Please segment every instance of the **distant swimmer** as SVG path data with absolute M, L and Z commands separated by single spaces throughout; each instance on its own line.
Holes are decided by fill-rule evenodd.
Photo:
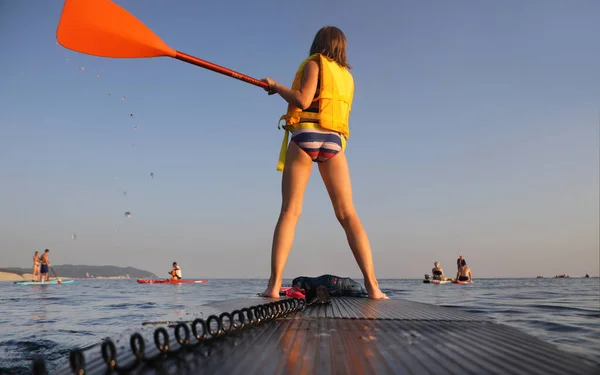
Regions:
M 40 277 L 40 262 L 39 251 L 35 251 L 33 258 L 33 265 L 32 278 L 32 282 L 36 281 L 36 275 L 38 281 Z
M 468 268 L 465 259 L 461 259 L 461 263 L 456 276 L 456 280 L 461 281 L 472 281 L 472 275 L 471 271 L 469 267 Z
M 181 280 L 182 278 L 182 274 L 181 269 L 177 264 L 176 262 L 173 262 L 173 269 L 168 273 L 170 273 L 172 277 L 171 280 L 175 281 L 176 280 Z
M 432 270 L 433 279 L 435 280 L 439 280 L 444 281 L 448 278 L 444 277 L 443 269 L 440 267 L 440 263 L 436 261 L 435 263 L 434 261 L 434 266 L 435 266 Z
M 48 272 L 50 264 L 49 259 L 49 254 L 50 250 L 46 249 L 44 253 L 40 258 L 40 275 L 39 280 L 40 282 L 44 282 L 49 280 L 48 276 Z

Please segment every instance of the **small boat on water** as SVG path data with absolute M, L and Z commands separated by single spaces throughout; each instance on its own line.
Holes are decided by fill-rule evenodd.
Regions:
M 564 274 L 560 275 L 557 275 L 553 277 L 555 278 L 570 278 L 568 275 Z

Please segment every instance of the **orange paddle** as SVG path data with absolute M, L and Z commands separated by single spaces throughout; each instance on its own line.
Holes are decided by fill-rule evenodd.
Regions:
M 117 4 L 109 0 L 65 0 L 63 9 L 57 30 L 57 40 L 63 47 L 82 53 L 101 57 L 120 58 L 139 58 L 170 57 L 214 71 L 263 88 L 268 90 L 268 84 L 259 80 L 173 49 L 166 44 L 143 23 Z

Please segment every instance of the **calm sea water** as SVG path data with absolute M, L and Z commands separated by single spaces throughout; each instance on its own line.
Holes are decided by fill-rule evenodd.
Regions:
M 191 314 L 202 304 L 225 299 L 251 296 L 264 289 L 267 280 L 225 280 L 211 279 L 207 284 L 187 285 L 142 285 L 133 280 L 76 280 L 73 285 L 17 286 L 10 282 L 0 282 L 0 373 L 18 374 L 30 372 L 30 361 L 34 355 L 44 355 L 50 370 L 64 361 L 70 349 L 76 346 L 84 347 L 97 343 L 103 338 L 120 334 L 141 327 L 141 323 Z M 423 284 L 421 280 L 380 280 L 382 288 L 391 298 L 399 298 L 456 308 L 484 316 L 505 324 L 515 327 L 593 362 L 600 364 L 600 278 L 584 279 L 478 279 L 471 285 L 439 285 Z

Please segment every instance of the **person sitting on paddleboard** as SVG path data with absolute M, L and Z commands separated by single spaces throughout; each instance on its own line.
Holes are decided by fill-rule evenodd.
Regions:
M 466 262 L 464 259 L 462 259 L 460 268 L 459 268 L 457 273 L 456 280 L 461 281 L 472 281 L 472 276 L 471 271 L 469 267 L 467 267 Z
M 40 258 L 40 273 L 39 280 L 40 282 L 44 282 L 49 280 L 48 273 L 50 264 L 49 259 L 48 260 L 50 250 L 46 248 L 44 253 Z
M 307 58 L 301 63 L 296 73 L 291 89 L 267 77 L 261 80 L 269 85 L 265 89 L 270 95 L 278 94 L 288 103 L 287 112 L 280 120 L 285 120 L 283 140 L 277 170 L 282 172 L 282 204 L 272 243 L 271 270 L 268 286 L 261 296 L 279 299 L 284 267 L 293 243 L 295 228 L 301 212 L 304 195 L 314 162 L 318 162 L 318 168 L 331 200 L 336 217 L 344 229 L 351 249 L 363 275 L 368 297 L 374 299 L 383 299 L 387 296 L 381 292 L 375 274 L 371 249 L 367 235 L 361 223 L 352 200 L 352 190 L 348 164 L 345 152 L 346 141 L 349 137 L 348 122 L 354 94 L 354 83 L 346 56 L 347 41 L 343 32 L 335 26 L 325 26 L 316 33 Z M 290 132 L 292 140 L 288 143 Z
M 171 280 L 174 281 L 183 279 L 182 278 L 182 273 L 180 268 L 175 261 L 174 263 L 173 261 L 173 268 L 170 272 L 171 276 L 172 276 Z
M 444 276 L 443 270 L 440 266 L 440 263 L 436 261 L 435 263 L 434 261 L 434 266 L 435 266 L 432 270 L 433 279 L 435 280 L 439 280 L 444 281 L 447 279 Z

